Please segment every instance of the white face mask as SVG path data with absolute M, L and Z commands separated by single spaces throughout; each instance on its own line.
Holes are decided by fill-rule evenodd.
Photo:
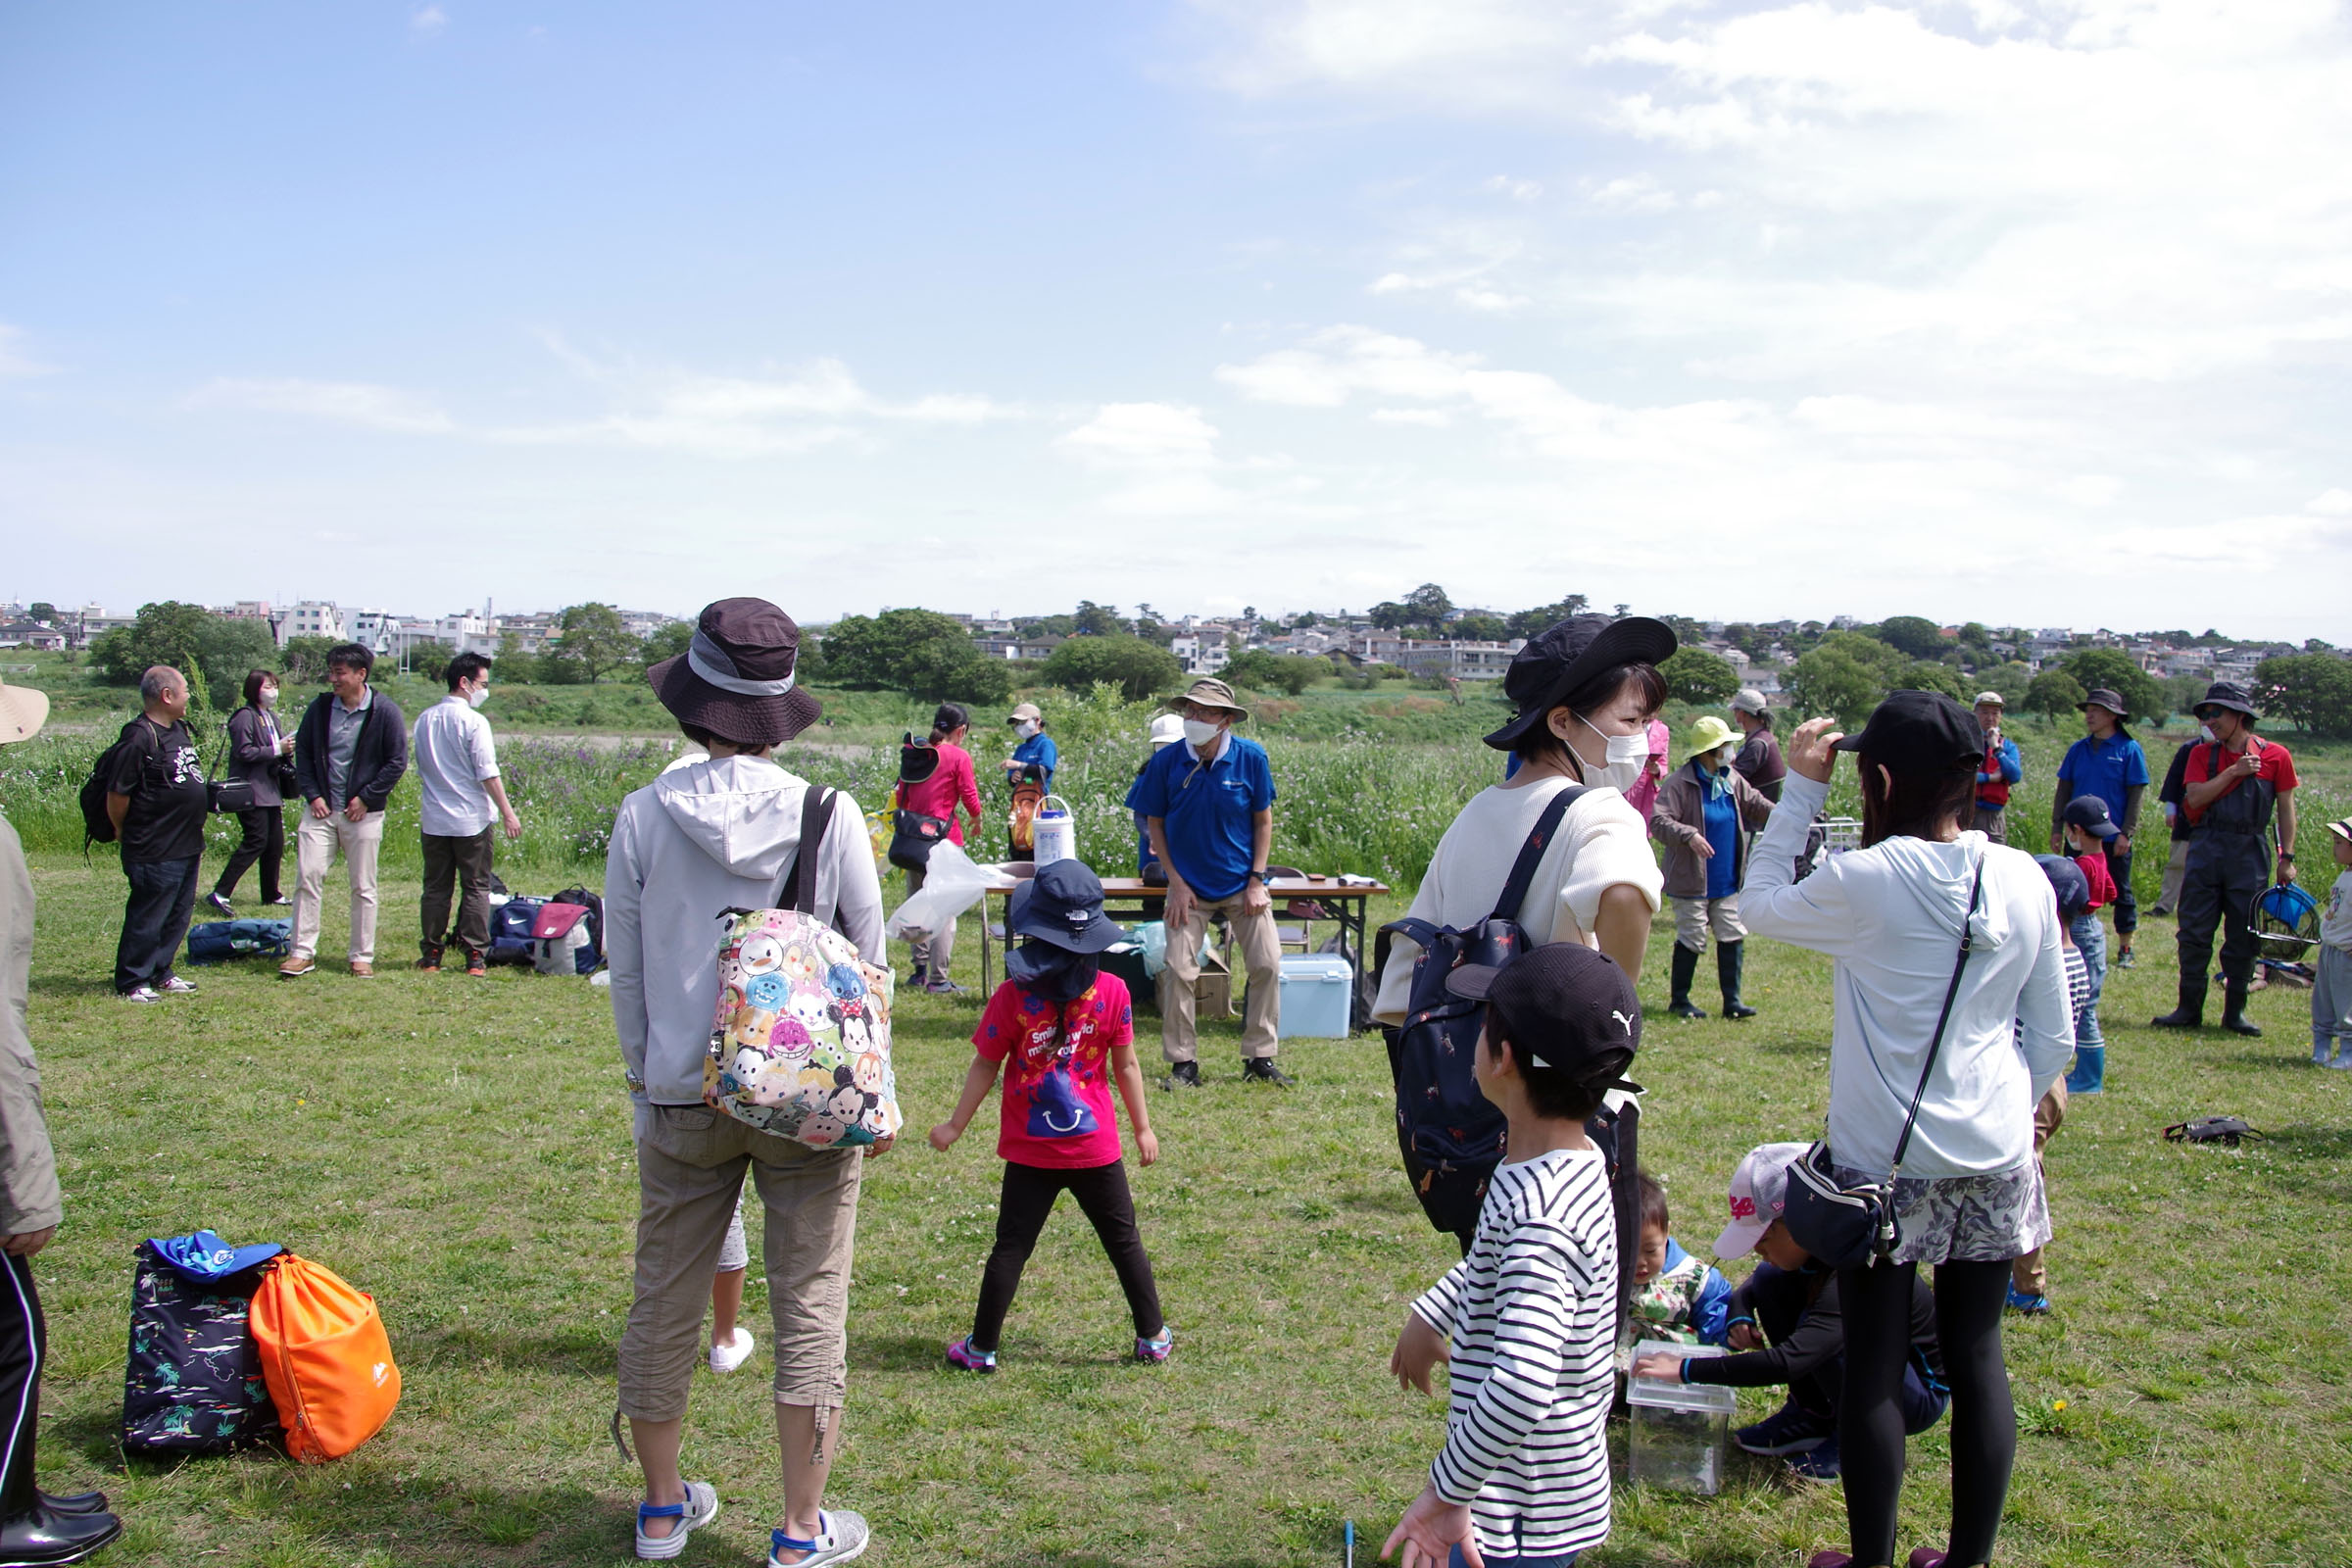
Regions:
M 1604 739 L 1604 762 L 1596 765 L 1578 753 L 1586 784 L 1628 791 L 1639 782 L 1650 756 L 1647 735 L 1642 732 L 1615 736 L 1605 735 L 1579 714 L 1577 720 Z
M 489 695 L 489 689 L 486 683 L 480 687 L 467 689 L 465 693 L 466 698 L 471 708 L 478 710 L 486 701 Z
M 273 709 L 277 705 L 279 694 L 277 689 L 273 687 L 264 687 L 259 695 L 260 705 L 265 709 Z
M 1197 751 L 1209 745 L 1220 732 L 1221 726 L 1216 722 L 1188 718 L 1183 721 L 1184 734 L 1188 743 Z
M 1019 739 L 1026 740 L 1035 737 L 1039 732 L 1040 726 L 1036 721 L 1028 720 L 1021 720 L 1014 725 L 1014 732 Z

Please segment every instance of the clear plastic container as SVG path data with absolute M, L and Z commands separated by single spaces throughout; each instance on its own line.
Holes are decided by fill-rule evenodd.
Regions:
M 1730 1419 L 1737 1407 L 1736 1388 L 1637 1377 L 1630 1379 L 1627 1396 L 1631 1407 L 1630 1481 L 1710 1496 L 1720 1492 L 1726 1459 Z M 1722 1348 L 1643 1340 L 1636 1347 L 1635 1360 L 1653 1352 L 1687 1357 L 1722 1355 Z

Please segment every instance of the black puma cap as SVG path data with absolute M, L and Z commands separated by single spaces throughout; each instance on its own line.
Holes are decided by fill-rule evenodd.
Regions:
M 1446 989 L 1455 996 L 1486 1003 L 1502 1020 L 1501 1034 L 1523 1052 L 1528 1066 L 1553 1071 L 1584 1088 L 1633 1088 L 1620 1078 L 1634 1059 L 1640 1042 L 1641 1010 L 1634 985 L 1614 960 L 1576 942 L 1534 947 L 1498 966 L 1461 965 L 1449 973 Z

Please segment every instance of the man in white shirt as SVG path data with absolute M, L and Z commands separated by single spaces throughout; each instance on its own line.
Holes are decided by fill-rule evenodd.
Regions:
M 490 661 L 477 654 L 462 653 L 446 666 L 448 697 L 419 715 L 411 750 L 421 787 L 420 822 L 423 869 L 419 970 L 438 971 L 448 939 L 453 878 L 461 888 L 456 937 L 465 954 L 468 976 L 483 976 L 490 942 L 488 894 L 493 862 L 492 808 L 510 840 L 520 835 L 522 825 L 508 800 L 498 766 L 491 725 L 477 710 L 488 696 Z

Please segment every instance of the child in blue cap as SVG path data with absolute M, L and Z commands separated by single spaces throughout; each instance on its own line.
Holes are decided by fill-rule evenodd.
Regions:
M 1122 979 L 1100 969 L 1100 954 L 1123 935 L 1102 913 L 1102 887 L 1090 867 L 1067 858 L 1043 866 L 1011 895 L 1006 930 L 1021 941 L 1006 953 L 1007 978 L 992 996 L 973 1038 L 975 1053 L 953 1115 L 930 1132 L 931 1146 L 945 1153 L 959 1139 L 1004 1067 L 998 1153 L 1005 1161 L 995 1245 L 984 1269 L 973 1330 L 947 1348 L 948 1362 L 966 1371 L 993 1373 L 1003 1326 L 1026 1262 L 1062 1190 L 1071 1192 L 1098 1234 L 1115 1269 L 1133 1316 L 1137 1360 L 1164 1362 L 1173 1345 L 1136 1221 L 1110 1093 L 1114 1077 L 1134 1129 L 1142 1166 L 1158 1158 L 1141 1073 L 1134 1051 L 1131 998 Z

